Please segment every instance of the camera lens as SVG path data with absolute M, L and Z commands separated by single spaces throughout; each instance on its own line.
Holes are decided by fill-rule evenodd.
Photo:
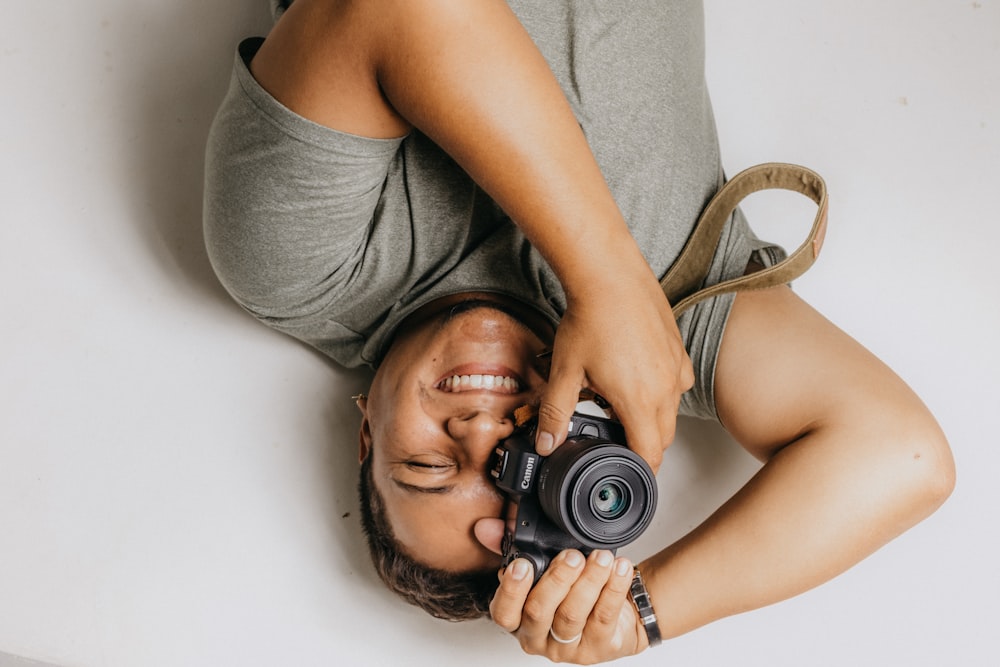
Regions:
M 591 548 L 615 549 L 634 541 L 648 526 L 655 510 L 657 494 L 653 473 L 643 459 L 622 445 L 591 437 L 570 438 L 547 459 L 538 480 L 538 498 L 543 511 L 552 521 L 582 544 Z
M 628 507 L 630 499 L 628 489 L 618 480 L 609 480 L 595 488 L 591 498 L 591 505 L 596 515 L 606 520 L 612 520 L 620 517 Z

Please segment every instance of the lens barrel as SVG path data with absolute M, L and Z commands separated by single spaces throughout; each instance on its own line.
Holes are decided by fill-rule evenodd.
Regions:
M 651 522 L 656 507 L 657 493 L 655 477 L 646 462 L 625 446 L 599 438 L 577 437 L 568 439 L 546 460 L 538 480 L 538 497 L 540 505 L 548 518 L 584 545 L 591 548 L 614 549 L 622 547 L 638 538 Z

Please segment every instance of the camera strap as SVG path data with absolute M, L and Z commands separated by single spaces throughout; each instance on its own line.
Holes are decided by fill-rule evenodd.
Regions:
M 779 163 L 765 163 L 747 169 L 726 182 L 705 208 L 680 255 L 660 283 L 672 307 L 675 318 L 690 307 L 703 300 L 723 293 L 767 288 L 791 282 L 812 266 L 821 249 L 826 231 L 828 203 L 826 186 L 822 178 L 812 170 L 798 165 Z M 741 201 L 752 193 L 767 189 L 782 189 L 797 192 L 810 198 L 817 204 L 818 210 L 807 238 L 795 251 L 776 264 L 736 278 L 702 288 L 724 227 Z

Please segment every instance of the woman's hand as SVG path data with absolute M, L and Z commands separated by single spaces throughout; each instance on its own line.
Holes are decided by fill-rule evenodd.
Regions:
M 641 258 L 629 268 L 622 264 L 615 265 L 613 271 L 596 268 L 593 280 L 584 293 L 572 296 L 555 336 L 548 384 L 539 407 L 537 450 L 544 455 L 549 453 L 565 439 L 570 417 L 578 400 L 580 388 L 588 387 L 610 402 L 625 429 L 629 447 L 645 459 L 655 471 L 659 468 L 663 452 L 673 439 L 680 396 L 693 385 L 693 370 L 668 303 L 655 277 Z M 602 281 L 601 272 L 610 274 Z
M 592 664 L 635 654 L 649 646 L 646 635 L 628 595 L 633 573 L 632 565 L 627 559 L 614 557 L 609 551 L 593 551 L 586 560 L 579 551 L 567 550 L 557 556 L 534 587 L 531 564 L 523 559 L 517 559 L 501 573 L 499 587 L 491 604 L 491 616 L 498 625 L 516 636 L 525 653 L 547 656 L 552 661 Z

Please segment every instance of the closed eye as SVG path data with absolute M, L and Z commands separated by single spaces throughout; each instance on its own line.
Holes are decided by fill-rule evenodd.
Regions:
M 443 473 L 453 468 L 454 464 L 434 463 L 418 461 L 411 461 L 406 463 L 407 467 L 422 473 Z
M 438 486 L 429 486 L 431 487 L 415 485 L 393 478 L 392 481 L 400 488 L 410 493 L 431 494 L 443 494 L 451 492 L 454 489 L 454 485 Z

